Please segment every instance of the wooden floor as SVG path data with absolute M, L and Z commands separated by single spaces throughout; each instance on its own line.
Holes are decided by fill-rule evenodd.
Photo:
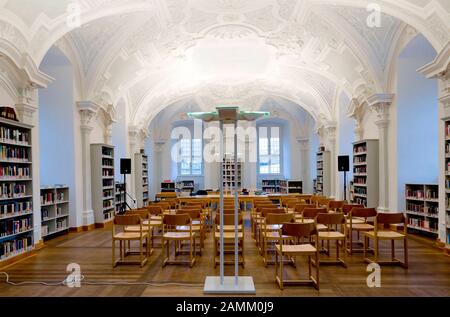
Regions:
M 188 285 L 153 286 L 139 285 L 89 285 L 83 284 L 81 288 L 73 289 L 63 286 L 11 286 L 3 283 L 4 277 L 0 276 L 0 296 L 184 296 L 203 296 L 203 284 L 206 276 L 219 275 L 219 269 L 213 269 L 212 242 L 211 233 L 207 238 L 205 251 L 192 269 L 186 266 L 169 266 L 161 268 L 161 250 L 157 248 L 144 269 L 137 266 L 121 266 L 112 270 L 111 261 L 111 229 L 98 229 L 93 231 L 59 237 L 47 243 L 47 247 L 41 250 L 34 256 L 5 269 L 13 282 L 34 281 L 59 282 L 67 277 L 66 266 L 70 263 L 79 263 L 86 282 L 143 282 L 159 284 L 164 283 L 180 283 Z M 309 286 L 288 287 L 282 292 L 275 282 L 273 265 L 265 268 L 251 236 L 247 231 L 246 240 L 246 269 L 241 269 L 240 274 L 253 276 L 258 296 L 450 296 L 450 257 L 443 255 L 442 251 L 433 247 L 432 243 L 413 238 L 409 240 L 410 268 L 406 270 L 399 267 L 382 267 L 381 278 L 381 288 L 368 288 L 366 282 L 368 274 L 361 254 L 347 257 L 348 268 L 336 266 L 320 266 L 320 292 Z M 307 268 L 300 263 L 295 273 L 305 273 Z M 233 275 L 233 266 L 226 266 L 226 274 Z M 292 275 L 294 268 L 289 268 L 287 274 Z

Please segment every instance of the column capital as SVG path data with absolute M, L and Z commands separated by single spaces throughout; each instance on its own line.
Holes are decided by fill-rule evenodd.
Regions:
M 20 121 L 24 123 L 34 125 L 34 114 L 38 108 L 38 104 L 37 89 L 30 85 L 26 86 L 18 89 L 18 103 L 14 106 L 17 112 Z
M 329 142 L 334 143 L 336 140 L 337 126 L 336 122 L 332 121 L 328 122 L 327 122 L 324 127 L 325 131 L 326 134 L 329 141 Z
M 93 127 L 91 125 L 94 118 L 96 117 L 99 110 L 99 106 L 95 103 L 91 101 L 79 101 L 78 103 L 77 101 L 77 106 L 80 113 L 80 126 L 82 130 L 87 131 L 92 131 Z
M 368 104 L 370 109 L 377 115 L 377 119 L 374 123 L 380 128 L 387 128 L 390 122 L 389 117 L 389 108 L 392 103 L 395 96 L 394 94 L 374 94 L 367 99 Z
M 128 129 L 128 133 L 129 141 L 130 145 L 135 146 L 138 142 L 138 137 L 140 132 L 138 127 L 136 126 L 129 126 Z
M 168 140 L 159 139 L 154 141 L 155 151 L 159 153 L 162 152 L 163 148 L 167 141 Z
M 304 138 L 300 137 L 296 139 L 300 146 L 300 150 L 302 151 L 305 151 L 310 149 L 310 138 Z

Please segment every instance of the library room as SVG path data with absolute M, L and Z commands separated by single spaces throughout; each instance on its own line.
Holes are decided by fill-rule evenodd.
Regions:
M 210 307 L 187 305 L 183 298 L 249 298 L 243 307 L 227 306 L 226 311 L 288 309 L 276 299 L 327 298 L 450 297 L 450 2 L 446 0 L 320 0 L 170 0 L 148 1 L 0 0 L 0 297 L 169 297 L 168 312 Z

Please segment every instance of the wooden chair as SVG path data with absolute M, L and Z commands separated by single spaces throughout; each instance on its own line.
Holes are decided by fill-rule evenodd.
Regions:
M 235 214 L 223 214 L 224 219 L 223 223 L 220 222 L 220 215 L 217 213 L 215 221 L 214 244 L 214 269 L 220 262 L 220 228 L 222 225 L 224 226 L 224 253 L 230 253 L 234 254 L 235 234 Z M 238 217 L 238 262 L 243 268 L 245 267 L 244 246 L 244 232 L 243 219 L 241 213 Z M 234 264 L 234 261 L 228 261 L 224 259 L 224 264 Z
M 188 214 L 191 220 L 192 226 L 177 226 L 175 230 L 182 232 L 189 232 L 190 228 L 195 233 L 194 242 L 196 244 L 196 238 L 199 237 L 199 247 L 198 249 L 200 257 L 202 254 L 202 250 L 204 247 L 205 234 L 204 221 L 204 216 L 201 211 L 198 207 L 197 209 L 181 209 L 176 212 L 177 215 L 184 214 Z
M 300 223 L 311 223 L 315 222 L 318 215 L 318 214 L 322 213 L 326 214 L 328 212 L 326 208 L 305 208 L 302 213 L 300 219 L 296 218 L 296 221 Z M 327 230 L 326 226 L 322 224 L 317 224 L 317 230 Z
M 262 245 L 263 261 L 266 268 L 270 264 L 274 264 L 274 261 L 269 261 L 268 256 L 268 251 L 269 251 L 268 247 L 269 243 L 275 243 L 273 244 L 280 243 L 281 236 L 279 235 L 279 231 L 282 225 L 282 224 L 294 222 L 294 218 L 293 214 L 283 213 L 268 213 L 265 217 L 264 223 L 262 227 L 263 228 L 262 233 Z
M 328 211 L 331 212 L 337 213 L 341 213 L 343 212 L 343 208 L 346 203 L 346 201 L 336 201 L 331 200 L 328 204 Z
M 154 204 L 147 207 L 147 209 L 150 214 L 150 221 L 148 222 L 144 221 L 144 225 L 148 225 L 150 226 L 152 230 L 151 241 L 152 248 L 154 248 L 155 247 L 154 240 L 155 237 L 161 238 L 162 236 L 161 231 L 162 233 L 163 221 L 163 215 L 164 211 L 163 207 L 159 205 Z
M 349 222 L 348 220 L 348 216 L 350 212 L 353 208 L 365 208 L 364 205 L 358 204 L 344 204 L 342 210 L 347 219 L 347 223 Z M 353 223 L 365 223 L 365 220 L 363 219 L 353 218 Z
M 286 214 L 285 209 L 274 206 L 271 207 L 265 206 L 258 210 L 261 211 L 258 213 L 256 223 L 257 223 L 255 237 L 256 235 L 256 242 L 260 249 L 261 254 L 262 254 L 263 250 L 260 244 L 262 241 L 261 233 L 263 228 L 262 227 L 264 224 L 266 216 L 270 213 L 275 214 Z
M 327 229 L 322 231 L 318 231 L 318 239 L 317 248 L 321 241 L 326 241 L 327 245 L 326 254 L 330 257 L 330 241 L 336 241 L 336 256 L 335 260 L 323 260 L 319 259 L 321 264 L 339 264 L 347 267 L 345 260 L 346 256 L 346 247 L 345 218 L 343 213 L 333 213 L 331 214 L 319 213 L 317 217 L 317 224 L 325 225 Z M 341 227 L 344 231 L 343 233 L 336 230 L 337 226 Z M 342 248 L 342 253 L 345 258 L 340 258 L 340 248 Z
M 324 207 L 328 208 L 329 202 L 333 200 L 328 198 L 322 197 L 321 197 L 317 199 L 317 204 L 319 208 Z
M 276 245 L 276 256 L 275 263 L 276 281 L 282 291 L 285 285 L 295 285 L 312 284 L 319 291 L 319 254 L 318 249 L 312 245 L 312 240 L 316 241 L 317 237 L 316 222 L 312 223 L 287 223 L 282 225 L 279 234 L 282 238 L 279 244 Z M 308 279 L 304 280 L 288 280 L 284 279 L 283 264 L 283 256 L 287 256 L 291 258 L 302 256 L 308 257 L 308 266 L 309 270 Z M 312 274 L 312 258 L 314 258 L 316 263 L 317 263 L 315 267 L 316 271 L 315 278 Z M 277 261 L 279 257 L 281 261 Z
M 149 225 L 151 221 L 151 215 L 149 211 L 145 208 L 146 209 L 139 209 L 127 211 L 126 215 L 135 215 L 140 217 L 142 221 L 142 230 L 146 231 L 148 234 L 149 239 L 153 240 L 153 227 Z M 124 232 L 133 232 L 137 233 L 141 231 L 141 226 L 139 225 L 133 225 L 131 226 L 126 226 L 123 228 Z M 139 254 L 139 252 L 133 251 L 131 249 L 131 243 L 132 242 L 128 241 L 128 251 L 126 251 L 127 256 L 128 255 L 134 255 Z M 149 252 L 150 255 L 153 254 L 153 244 Z
M 381 265 L 399 265 L 405 268 L 408 268 L 408 258 L 407 235 L 407 223 L 406 218 L 403 213 L 378 213 L 375 219 L 373 231 L 364 232 L 364 258 L 367 263 L 377 263 Z M 379 261 L 379 245 L 380 241 L 391 241 L 391 261 Z M 395 240 L 404 242 L 403 243 L 404 261 L 398 260 L 395 256 Z M 374 240 L 374 257 L 372 260 L 365 255 L 370 242 L 370 240 Z M 402 233 L 389 229 L 389 225 L 398 225 L 403 224 L 403 233 Z
M 309 208 L 316 208 L 316 205 L 314 204 L 298 204 L 294 206 L 294 210 L 295 218 L 302 218 L 302 214 L 304 210 L 304 209 Z
M 162 244 L 162 248 L 166 247 L 166 255 L 167 256 L 163 257 L 162 267 L 164 267 L 168 264 L 189 264 L 190 267 L 193 267 L 196 261 L 195 256 L 196 252 L 195 245 L 195 239 L 196 233 L 192 229 L 192 221 L 189 214 L 178 214 L 176 215 L 165 215 L 163 219 L 163 227 Z M 175 255 L 178 251 L 177 248 L 180 242 L 189 241 L 189 262 L 183 261 L 170 260 L 170 243 L 172 240 L 175 244 Z M 176 228 L 182 226 L 188 227 L 188 231 L 178 231 Z
M 360 233 L 363 232 L 373 231 L 375 227 L 367 222 L 368 218 L 372 218 L 377 216 L 377 212 L 375 208 L 352 208 L 348 216 L 348 221 L 346 225 L 346 229 L 348 236 L 347 240 L 348 242 L 347 252 L 351 255 L 355 252 L 363 252 L 365 249 L 353 249 L 353 232 L 357 232 L 359 238 Z M 354 221 L 354 218 L 357 218 L 357 222 Z M 363 219 L 363 223 L 360 223 L 361 219 Z M 360 240 L 356 242 L 361 243 Z
M 139 215 L 117 215 L 114 219 L 112 229 L 112 262 L 113 268 L 120 264 L 137 264 L 143 267 L 147 262 L 147 258 L 149 255 L 149 238 L 148 231 L 143 229 L 143 221 Z M 126 253 L 126 241 L 139 241 L 139 262 L 135 261 L 125 261 Z M 125 232 L 124 228 L 128 226 L 139 226 L 140 229 L 139 232 Z M 119 259 L 117 261 L 115 256 L 116 248 L 116 241 L 119 241 L 120 253 Z M 143 247 L 146 242 L 146 255 L 144 258 Z M 116 229 L 117 227 L 121 227 L 122 231 L 117 233 Z

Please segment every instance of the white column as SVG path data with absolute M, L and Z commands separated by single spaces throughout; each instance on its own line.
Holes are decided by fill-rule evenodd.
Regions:
M 356 98 L 353 98 L 351 101 L 347 111 L 347 116 L 354 119 L 355 121 L 355 127 L 354 131 L 355 135 L 355 140 L 358 141 L 362 140 L 364 136 L 364 127 L 362 123 L 362 121 L 364 117 L 364 107 L 362 103 Z
M 138 145 L 139 147 L 139 134 L 140 132 L 138 128 L 134 126 L 130 126 L 128 130 L 129 153 L 129 156 L 131 160 L 131 175 L 127 176 L 127 192 L 134 198 L 136 198 L 135 175 L 135 153 L 139 152 Z M 132 208 L 135 204 L 130 200 L 131 201 L 127 201 Z
M 299 145 L 300 153 L 301 175 L 303 183 L 303 193 L 312 193 L 313 190 L 311 182 L 311 174 L 310 151 L 311 147 L 309 138 L 298 138 L 297 141 Z
M 336 137 L 337 129 L 335 123 L 329 123 L 325 128 L 325 132 L 327 137 L 328 143 L 328 149 L 330 152 L 330 170 L 331 194 L 330 198 L 337 198 L 337 188 L 336 184 L 337 176 L 336 178 L 337 170 L 337 166 L 336 143 Z
M 18 102 L 15 106 L 19 121 L 33 126 L 31 133 L 32 143 L 32 157 L 33 165 L 32 163 L 33 193 L 33 207 L 34 211 L 33 215 L 34 237 L 34 243 L 42 246 L 41 235 L 40 188 L 40 169 L 39 123 L 38 93 L 36 88 L 29 86 L 26 87 L 19 89 L 19 95 Z
M 161 192 L 161 183 L 163 180 L 163 157 L 164 147 L 166 143 L 166 140 L 155 140 L 154 143 L 155 168 L 155 174 L 154 179 L 155 177 L 156 190 L 157 188 L 156 193 Z
M 91 177 L 91 163 L 90 140 L 90 135 L 93 129 L 92 123 L 98 112 L 99 107 L 94 103 L 89 101 L 77 102 L 80 115 L 81 143 L 82 149 L 81 148 L 82 156 L 83 194 L 83 201 L 82 220 L 83 226 L 88 226 L 95 223 L 94 213 L 92 207 Z
M 379 130 L 379 203 L 378 210 L 384 212 L 389 211 L 389 166 L 388 153 L 389 149 L 388 142 L 388 132 L 390 120 L 389 119 L 389 109 L 394 96 L 390 94 L 377 94 L 368 98 L 369 106 L 375 113 L 377 117 L 375 123 Z
M 104 140 L 105 138 L 105 144 L 112 145 L 113 124 L 113 122 L 109 122 L 111 123 L 107 123 L 105 127 Z

